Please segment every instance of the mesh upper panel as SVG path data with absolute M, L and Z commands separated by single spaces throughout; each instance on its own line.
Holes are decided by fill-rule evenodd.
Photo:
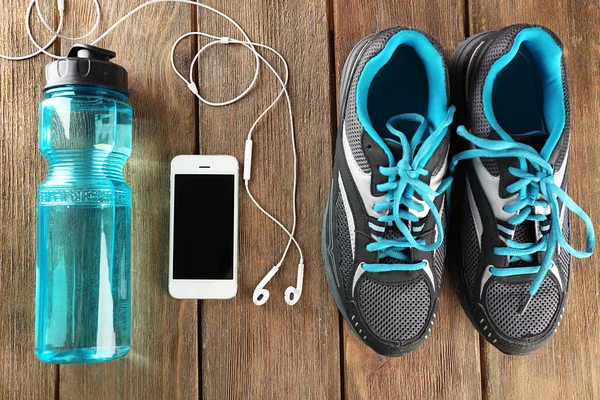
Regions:
M 464 272 L 465 278 L 471 299 L 474 300 L 479 296 L 477 296 L 479 285 L 478 278 L 480 273 L 481 255 L 474 222 L 467 193 L 465 191 L 465 197 L 464 202 L 466 209 L 466 216 L 468 216 L 463 223 L 461 231 L 461 241 L 463 260 L 463 264 L 462 268 Z
M 536 295 L 532 298 L 531 302 L 523 315 L 519 315 L 518 311 L 529 288 L 529 282 L 512 283 L 496 280 L 492 282 L 486 291 L 485 296 L 490 317 L 501 332 L 512 338 L 521 339 L 541 334 L 547 329 L 559 306 L 560 297 L 558 287 L 547 276 Z
M 487 157 L 483 157 L 482 156 L 481 161 L 483 165 L 486 169 L 492 176 L 497 177 L 500 175 L 500 172 L 498 164 L 496 160 L 492 158 Z
M 376 281 L 367 276 L 360 284 L 359 291 L 359 302 L 361 310 L 366 321 L 375 334 L 383 339 L 393 341 L 405 341 L 415 338 L 423 329 L 427 323 L 431 301 L 429 290 L 424 278 L 404 283 L 384 283 Z
M 535 223 L 532 221 L 525 221 L 514 228 L 515 232 L 513 236 L 513 240 L 519 243 L 533 243 L 537 242 L 535 230 Z M 537 253 L 532 254 L 534 262 L 530 262 L 522 260 L 515 261 L 510 263 L 510 266 L 517 267 L 534 265 L 537 261 L 536 257 Z
M 535 241 L 535 227 L 532 221 L 528 221 L 516 226 L 513 240 L 522 243 L 530 243 Z
M 347 218 L 341 197 L 338 198 L 335 204 L 337 220 L 337 230 L 336 234 L 338 251 L 340 256 L 340 268 L 344 282 L 345 288 L 350 279 L 352 265 L 353 261 L 349 229 L 347 225 Z
M 395 240 L 404 236 L 402 234 L 394 223 L 390 226 L 386 226 L 385 232 L 383 233 L 382 238 L 386 240 Z M 394 264 L 400 261 L 392 257 L 383 257 L 378 262 L 385 264 Z
M 403 237 L 402 233 L 399 230 L 395 224 L 390 225 L 392 226 L 387 226 L 385 231 L 383 235 L 383 238 L 387 240 L 394 240 Z

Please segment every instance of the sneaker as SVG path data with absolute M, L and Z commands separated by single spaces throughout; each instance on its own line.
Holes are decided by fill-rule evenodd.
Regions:
M 404 355 L 421 344 L 430 333 L 437 312 L 445 253 L 444 238 L 444 193 L 451 179 L 445 178 L 448 166 L 449 130 L 454 111 L 449 105 L 447 72 L 441 48 L 424 33 L 401 27 L 395 27 L 374 34 L 360 41 L 350 53 L 341 77 L 340 118 L 331 190 L 324 218 L 322 247 L 327 279 L 338 307 L 353 331 L 369 346 L 381 355 L 392 356 Z
M 485 339 L 503 352 L 510 354 L 527 354 L 544 345 L 557 331 L 564 313 L 570 276 L 571 256 L 590 257 L 594 244 L 594 232 L 590 218 L 567 194 L 570 123 L 570 108 L 565 65 L 561 43 L 550 30 L 536 25 L 515 25 L 500 30 L 476 35 L 461 44 L 453 54 L 450 65 L 454 103 L 457 107 L 457 122 L 464 125 L 457 128 L 459 153 L 453 158 L 452 169 L 458 162 L 452 194 L 453 202 L 451 236 L 454 241 L 449 260 L 462 305 L 474 326 Z M 571 235 L 570 211 L 584 220 L 587 231 L 586 251 L 576 250 L 569 244 Z

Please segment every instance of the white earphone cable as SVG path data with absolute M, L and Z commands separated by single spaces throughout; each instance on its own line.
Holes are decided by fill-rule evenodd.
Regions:
M 236 102 L 246 96 L 252 89 L 258 80 L 261 60 L 276 77 L 282 88 L 275 100 L 262 112 L 252 125 L 248 133 L 246 144 L 246 158 L 244 174 L 245 189 L 254 205 L 285 232 L 290 237 L 278 263 L 269 273 L 270 277 L 263 284 L 273 277 L 286 258 L 289 249 L 292 242 L 298 250 L 300 258 L 296 298 L 285 299 L 291 305 L 296 303 L 301 294 L 304 263 L 303 251 L 294 236 L 297 224 L 296 196 L 297 192 L 297 153 L 291 101 L 287 89 L 289 70 L 287 63 L 281 54 L 269 46 L 252 42 L 242 28 L 230 17 L 216 9 L 198 2 L 190 0 L 150 0 L 132 10 L 122 17 L 90 44 L 95 45 L 103 39 L 123 22 L 139 11 L 153 4 L 160 3 L 182 3 L 204 8 L 228 20 L 240 33 L 244 40 L 216 36 L 201 32 L 190 32 L 183 35 L 176 40 L 171 49 L 171 63 L 173 70 L 203 104 L 216 107 L 225 106 Z M 292 202 L 293 216 L 292 229 L 288 230 L 284 225 L 260 205 L 250 191 L 248 183 L 250 179 L 252 139 L 253 132 L 260 121 L 271 110 L 284 94 L 285 95 L 289 116 L 293 157 L 293 187 Z M 193 78 L 193 69 L 200 56 L 211 46 L 230 43 L 244 46 L 254 54 L 256 66 L 252 81 L 244 91 L 231 99 L 220 102 L 213 102 L 202 97 Z M 100 5 L 98 0 L 92 0 L 95 6 L 96 18 L 93 27 L 85 34 L 79 37 L 68 37 L 61 34 L 64 22 L 64 0 L 57 0 L 57 7 L 59 11 L 59 23 L 55 32 L 42 15 L 38 0 L 32 0 L 28 7 L 26 14 L 26 28 L 30 40 L 38 50 L 31 54 L 19 57 L 4 56 L 0 54 L 0 58 L 11 60 L 23 60 L 34 57 L 42 53 L 56 59 L 66 58 L 46 51 L 58 38 L 69 41 L 78 41 L 89 37 L 98 28 L 101 17 Z M 190 65 L 189 81 L 177 70 L 174 60 L 175 49 L 182 40 L 193 35 L 202 36 L 212 40 L 197 51 Z M 33 36 L 30 24 L 31 9 L 34 5 L 41 21 L 47 30 L 53 34 L 53 38 L 43 47 L 39 45 Z M 257 51 L 256 47 L 264 48 L 272 52 L 280 59 L 284 66 L 285 74 L 283 78 L 267 60 Z M 263 279 L 257 288 L 262 287 Z M 288 290 L 295 289 L 291 286 Z
M 55 34 L 53 37 L 47 44 L 40 48 L 39 44 L 35 40 L 31 40 L 33 36 L 31 33 L 30 22 L 30 18 L 32 9 L 35 4 L 35 0 L 31 0 L 26 12 L 25 17 L 25 23 L 28 34 L 30 39 L 38 49 L 38 50 L 33 53 L 23 56 L 11 56 L 0 54 L 0 58 L 12 61 L 21 61 L 29 59 L 37 56 L 41 53 L 46 51 L 56 40 L 59 37 Z M 56 32 L 60 32 L 62 30 L 64 21 L 64 5 L 61 9 L 59 3 L 59 23 Z
M 95 22 L 92 28 L 85 34 L 81 36 L 77 37 L 70 37 L 60 34 L 58 30 L 54 31 L 43 16 L 39 4 L 39 0 L 34 0 L 36 8 L 37 13 L 40 20 L 48 31 L 52 33 L 55 36 L 67 41 L 78 41 L 84 39 L 88 37 L 94 32 L 95 32 L 99 25 L 101 17 L 101 12 L 100 5 L 98 0 L 92 0 L 94 4 L 95 8 L 96 15 Z M 64 10 L 64 0 L 57 0 L 57 6 L 61 15 Z
M 193 80 L 193 67 L 199 56 L 201 54 L 209 47 L 220 43 L 221 38 L 216 36 L 211 35 L 200 32 L 189 32 L 178 38 L 174 43 L 171 50 L 171 66 L 179 78 L 185 82 L 188 87 L 201 102 L 210 106 L 218 107 L 232 104 L 238 101 L 249 93 L 253 88 L 258 79 L 260 71 L 260 62 L 256 50 L 249 45 L 245 45 L 254 53 L 256 65 L 253 78 L 250 84 L 243 92 L 231 99 L 220 102 L 212 102 L 205 99 L 199 94 L 197 86 Z M 188 81 L 178 70 L 175 65 L 174 58 L 175 49 L 182 40 L 190 36 L 195 36 L 204 36 L 213 39 L 213 40 L 199 50 L 190 66 L 190 80 Z M 243 36 L 249 41 L 244 31 L 239 28 Z

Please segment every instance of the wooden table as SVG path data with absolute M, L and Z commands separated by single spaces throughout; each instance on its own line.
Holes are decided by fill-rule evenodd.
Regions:
M 173 40 L 192 29 L 222 35 L 235 34 L 227 22 L 187 5 L 155 5 L 144 10 L 100 44 L 119 53 L 116 61 L 129 70 L 132 106 L 135 110 L 133 155 L 126 166 L 126 177 L 133 189 L 133 347 L 126 359 L 98 365 L 60 366 L 41 364 L 33 354 L 35 274 L 35 192 L 47 169 L 37 149 L 37 106 L 42 97 L 44 57 L 24 62 L 0 61 L 0 397 L 7 399 L 218 399 L 222 398 L 375 399 L 394 398 L 509 399 L 600 398 L 600 287 L 597 256 L 574 262 L 568 309 L 562 327 L 550 344 L 529 357 L 508 357 L 481 340 L 464 314 L 446 273 L 438 322 L 427 343 L 406 357 L 393 359 L 379 356 L 361 343 L 341 319 L 324 278 L 320 246 L 322 213 L 329 189 L 336 118 L 337 93 L 342 66 L 351 47 L 363 36 L 392 25 L 406 24 L 428 32 L 441 41 L 447 56 L 468 35 L 518 22 L 535 22 L 548 26 L 563 39 L 568 64 L 572 106 L 571 196 L 589 212 L 599 230 L 600 165 L 600 12 L 597 0 L 395 0 L 206 0 L 238 21 L 253 40 L 273 46 L 285 56 L 291 67 L 290 91 L 295 115 L 300 161 L 298 238 L 306 252 L 305 291 L 295 308 L 285 305 L 282 292 L 297 279 L 294 254 L 269 286 L 272 296 L 263 308 L 252 305 L 251 294 L 256 284 L 275 262 L 287 238 L 241 194 L 240 291 L 232 301 L 177 301 L 167 295 L 169 161 L 179 153 L 232 154 L 242 159 L 246 132 L 259 113 L 277 94 L 276 80 L 263 69 L 260 82 L 249 97 L 228 108 L 201 107 L 170 68 L 168 56 Z M 291 153 L 286 108 L 282 104 L 260 124 L 255 136 L 252 189 L 259 200 L 279 218 L 291 223 Z M 241 91 L 250 79 L 254 59 L 243 49 L 228 50 L 220 47 L 211 49 L 199 68 L 200 87 L 209 99 L 223 99 Z M 31 49 L 22 25 L 25 1 L 4 0 L 0 20 L 0 52 L 13 54 Z M 91 1 L 68 2 L 66 34 L 81 33 L 90 26 L 94 15 Z M 142 0 L 102 1 L 102 31 Z M 186 67 L 202 40 L 184 42 L 177 50 L 176 65 Z M 573 227 L 574 244 L 583 245 L 583 225 L 576 220 Z M 62 42 L 52 48 L 65 54 L 70 44 Z M 42 1 L 47 16 L 52 14 L 52 1 Z

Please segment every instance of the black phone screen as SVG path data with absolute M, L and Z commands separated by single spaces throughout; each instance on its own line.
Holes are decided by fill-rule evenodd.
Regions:
M 234 193 L 235 179 L 234 175 L 214 175 L 176 174 L 174 186 L 174 220 L 173 279 L 190 280 L 220 280 L 233 279 L 234 251 Z

